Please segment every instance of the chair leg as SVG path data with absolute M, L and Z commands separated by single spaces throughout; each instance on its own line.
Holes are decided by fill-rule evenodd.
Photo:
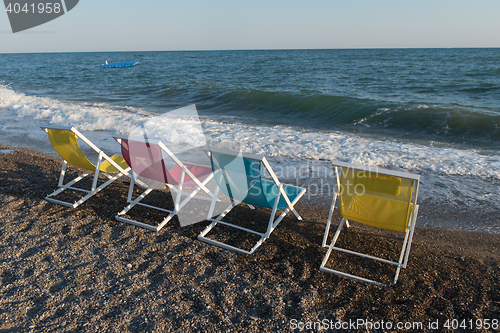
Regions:
M 61 187 L 63 185 L 64 181 L 64 179 L 67 167 L 67 161 L 65 160 L 64 159 L 63 164 L 61 170 L 61 171 L 59 179 L 58 187 Z
M 306 189 L 303 189 L 295 199 L 290 203 L 288 207 L 291 211 L 296 217 L 299 221 L 304 219 L 298 214 L 299 213 L 295 210 L 294 206 L 298 201 L 304 194 L 306 191 Z
M 336 274 L 341 276 L 353 279 L 364 282 L 375 284 L 381 286 L 386 286 L 385 284 L 375 281 L 367 279 L 354 275 L 332 269 L 326 267 L 326 264 L 333 250 L 339 248 L 335 248 L 335 244 L 339 236 L 343 226 L 344 222 L 348 221 L 343 218 L 340 223 L 332 240 L 332 241 L 328 247 L 327 253 L 326 253 L 324 258 L 320 266 L 320 271 L 328 273 Z
M 216 196 L 214 196 L 214 198 L 212 202 L 209 214 L 206 220 L 213 221 L 198 235 L 198 239 L 204 241 L 208 242 L 210 239 L 205 237 L 221 220 L 224 216 L 238 204 L 238 203 L 235 199 L 216 219 L 212 219 L 212 216 L 215 203 Z M 217 187 L 216 192 L 218 195 L 219 187 L 218 189 Z
M 174 210 L 169 210 L 146 204 L 139 202 L 142 200 L 150 193 L 158 187 L 159 185 L 163 183 L 156 181 L 137 197 L 133 201 L 132 198 L 133 191 L 135 184 L 136 176 L 134 172 L 130 185 L 127 200 L 130 203 L 120 212 L 115 217 L 116 220 L 151 230 L 157 232 L 161 230 L 175 215 L 178 215 L 179 211 L 192 199 L 197 197 L 201 199 L 207 199 L 209 198 L 197 196 L 197 194 L 202 188 L 199 186 L 195 187 L 191 192 L 183 192 L 183 184 L 186 173 L 185 173 L 184 169 L 181 174 L 179 185 L 176 187 L 170 184 L 166 184 L 171 192 L 176 194 L 174 201 Z M 168 214 L 156 227 L 142 222 L 126 218 L 122 216 L 132 209 L 136 205 L 138 205 L 161 211 L 167 212 Z M 205 185 L 210 179 L 206 179 L 201 185 Z M 182 196 L 186 196 L 182 202 L 181 200 Z
M 348 220 L 343 218 L 340 223 L 330 245 L 327 246 L 328 250 L 320 266 L 320 271 L 339 275 L 360 281 L 387 287 L 387 285 L 380 282 L 364 278 L 336 270 L 325 267 L 328 260 L 333 250 L 334 250 L 378 261 L 396 266 L 396 270 L 393 282 L 393 284 L 396 284 L 400 273 L 401 268 L 405 268 L 406 262 L 409 252 L 409 248 L 411 243 L 412 233 L 407 231 L 405 237 L 398 262 L 388 260 L 349 250 L 343 248 L 335 247 L 335 244 L 339 236 L 344 223 L 348 226 Z
M 132 195 L 135 183 L 134 181 L 131 181 L 129 189 L 127 201 L 130 203 L 126 207 L 115 216 L 116 220 L 137 226 L 143 228 L 157 232 L 174 216 L 173 212 L 169 210 L 163 209 L 149 205 L 143 204 L 140 201 L 146 197 L 150 193 L 161 183 L 159 182 L 155 182 L 136 198 L 132 201 Z M 126 218 L 122 216 L 132 209 L 135 205 L 139 205 L 163 211 L 170 213 L 159 225 L 155 226 L 134 220 Z
M 345 222 L 345 219 L 342 219 L 336 231 L 332 240 L 332 241 L 328 247 L 328 250 L 322 262 L 321 267 L 320 269 L 324 267 L 329 258 L 330 255 L 339 236 L 344 222 Z
M 199 240 L 228 250 L 250 255 L 254 253 L 269 237 L 270 235 L 289 211 L 287 207 L 282 214 L 274 221 L 276 214 L 276 210 L 279 200 L 279 196 L 275 199 L 275 203 L 269 219 L 267 229 L 265 233 L 260 233 L 252 230 L 228 223 L 222 221 L 222 218 L 228 214 L 228 212 L 241 202 L 235 200 L 215 219 L 211 219 L 211 213 L 209 213 L 209 218 L 207 219 L 213 222 L 205 228 L 198 236 Z M 206 237 L 207 234 L 219 223 L 227 226 L 245 231 L 260 236 L 260 238 L 250 250 L 246 250 Z
M 175 212 L 171 212 L 161 223 L 157 225 L 156 229 L 153 230 L 157 232 L 160 230 L 177 214 Z
M 103 189 L 122 176 L 123 175 L 117 174 L 109 180 L 93 190 L 93 191 L 89 193 L 85 196 L 76 202 L 75 201 L 74 207 L 76 207 L 87 200 L 91 197 L 99 192 Z
M 416 222 L 416 217 L 418 213 L 419 207 L 417 204 L 411 214 L 410 219 L 411 222 L 410 231 L 406 233 L 403 245 L 399 260 L 399 265 L 397 268 L 393 284 L 396 284 L 400 271 L 401 267 L 406 268 L 407 263 L 410 250 L 413 236 Z
M 99 155 L 97 165 L 94 171 L 88 170 L 71 181 L 66 184 L 64 184 L 68 162 L 64 159 L 62 166 L 58 184 L 59 189 L 46 196 L 47 201 L 63 205 L 71 208 L 75 208 L 103 189 L 116 180 L 124 176 L 129 176 L 126 173 L 119 172 L 112 176 L 103 172 L 101 173 L 109 179 L 97 188 L 97 185 L 100 173 L 99 169 L 103 161 L 104 155 L 103 151 L 99 151 Z M 51 198 L 61 193 L 67 189 L 69 189 L 77 191 L 86 192 L 87 194 L 73 203 L 67 202 L 53 198 Z M 94 175 L 90 191 L 80 188 L 74 187 L 72 186 L 90 175 L 93 171 L 94 173 Z
M 207 216 L 207 219 L 211 219 L 212 218 L 213 210 L 214 212 L 216 201 L 217 203 L 218 196 L 220 189 L 217 185 L 216 187 L 213 198 L 212 199 L 211 205 Z
M 283 218 L 287 215 L 290 210 L 290 207 L 287 207 L 280 215 L 273 225 L 273 229 L 280 223 Z M 291 202 L 291 206 L 292 208 L 305 192 L 306 191 L 305 189 Z M 299 216 L 298 220 L 302 220 L 302 217 Z M 296 217 L 298 215 L 297 213 Z
M 88 199 L 92 195 L 88 195 L 77 201 L 73 203 L 68 202 L 60 200 L 53 198 L 67 189 L 89 193 L 93 193 L 90 191 L 74 187 L 73 185 L 82 180 L 88 176 L 93 172 L 91 171 L 87 171 L 85 172 L 66 184 L 64 184 L 64 180 L 66 173 L 67 166 L 67 162 L 65 160 L 62 166 L 61 173 L 59 179 L 58 185 L 58 189 L 52 193 L 47 195 L 44 199 L 50 202 L 66 206 L 66 207 L 75 208 L 82 203 Z
M 291 203 L 286 205 L 289 207 L 287 207 L 285 215 L 290 211 L 294 214 L 299 221 L 303 219 L 294 208 L 295 205 L 301 197 L 305 194 L 306 190 L 307 189 L 303 189 Z M 284 194 L 284 191 L 283 192 Z M 285 194 L 286 196 L 286 193 Z
M 396 270 L 395 276 L 393 282 L 393 284 L 396 284 L 398 279 L 401 267 L 402 266 L 398 266 Z
M 332 199 L 332 202 L 330 208 L 329 214 L 326 225 L 323 239 L 322 243 L 322 247 L 327 247 L 326 243 L 328 238 L 329 230 L 330 230 L 331 222 L 334 210 L 337 197 L 337 193 L 336 192 Z
M 234 207 L 241 202 L 234 200 L 216 219 L 212 219 L 210 215 L 214 212 L 211 207 L 212 212 L 209 215 L 208 220 L 212 221 L 198 236 L 199 240 L 228 250 L 250 255 L 254 253 L 258 247 L 262 244 L 265 239 L 264 234 L 258 233 L 252 230 L 237 226 L 221 221 L 223 217 L 227 215 Z M 206 236 L 218 223 L 228 226 L 256 234 L 261 236 L 261 239 L 255 244 L 253 248 L 249 251 L 223 243 L 207 237 Z M 218 189 L 216 189 L 216 193 L 218 194 Z M 214 194 L 214 200 L 217 198 Z

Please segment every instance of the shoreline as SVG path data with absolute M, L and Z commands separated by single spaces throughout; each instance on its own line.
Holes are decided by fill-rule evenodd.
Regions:
M 417 226 L 434 229 L 442 229 L 454 231 L 463 231 L 489 233 L 500 235 L 500 180 L 491 178 L 482 178 L 477 176 L 437 174 L 417 172 L 410 170 L 400 169 L 400 171 L 407 171 L 421 175 L 418 203 L 420 208 Z M 331 162 L 288 157 L 278 157 L 272 156 L 267 158 L 280 181 L 309 189 L 299 203 L 315 206 L 322 209 L 329 209 L 334 188 L 334 177 L 326 174 L 331 171 Z M 36 141 L 36 147 L 29 147 L 26 142 L 19 142 L 15 144 L 0 144 L 0 147 L 13 148 L 35 152 L 51 158 L 59 158 L 48 141 L 44 143 Z M 109 154 L 120 154 L 119 146 L 115 141 L 100 148 Z M 85 145 L 81 148 L 86 152 L 94 153 Z M 289 166 L 293 169 L 294 175 L 290 177 L 288 170 Z M 103 134 L 99 134 L 99 142 L 103 140 Z M 484 192 L 483 188 L 488 188 L 492 193 Z M 469 191 L 463 192 L 463 187 L 468 187 Z M 195 163 L 201 163 L 199 159 Z M 114 141 L 111 137 L 107 139 Z
M 115 221 L 114 216 L 125 204 L 128 181 L 117 181 L 75 210 L 46 202 L 43 197 L 56 188 L 62 160 L 33 151 L 2 146 L 0 149 L 14 149 L 14 154 L 0 154 L 1 171 L 0 178 L 1 225 L 0 256 L 1 298 L 0 329 L 11 331 L 29 331 L 54 330 L 65 332 L 77 330 L 97 331 L 190 331 L 202 329 L 210 333 L 230 329 L 237 331 L 290 331 L 292 321 L 313 322 L 329 319 L 335 322 L 363 319 L 375 321 L 439 323 L 442 332 L 446 320 L 500 319 L 500 236 L 495 234 L 422 228 L 418 220 L 407 269 L 402 269 L 397 285 L 389 288 L 383 288 L 320 272 L 319 266 L 326 251 L 321 246 L 327 210 L 301 203 L 296 207 L 305 220 L 299 222 L 289 214 L 257 252 L 251 256 L 234 253 L 198 241 L 196 237 L 208 223 L 204 222 L 181 228 L 176 218 L 158 233 Z M 374 238 L 368 236 L 379 232 L 353 226 L 346 239 L 356 249 L 375 248 L 375 255 L 395 244 L 391 235 Z M 329 260 L 329 266 L 340 266 L 385 279 L 391 276 L 394 269 L 339 256 Z M 266 210 L 251 210 L 239 207 L 227 217 L 245 221 L 269 217 Z M 149 213 L 138 212 L 143 218 L 149 218 Z M 338 214 L 333 223 L 338 224 Z

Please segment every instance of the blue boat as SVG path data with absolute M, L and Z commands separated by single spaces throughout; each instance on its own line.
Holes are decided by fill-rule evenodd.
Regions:
M 135 66 L 139 64 L 138 62 L 125 62 L 107 63 L 107 60 L 106 63 L 101 65 L 100 67 L 103 68 L 118 68 L 131 67 Z

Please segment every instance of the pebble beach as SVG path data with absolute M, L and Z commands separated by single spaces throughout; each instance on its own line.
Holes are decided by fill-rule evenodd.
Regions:
M 494 331 L 492 324 L 500 320 L 500 235 L 422 227 L 418 221 L 407 268 L 402 270 L 396 286 L 380 287 L 321 272 L 319 267 L 326 252 L 321 243 L 328 213 L 327 207 L 299 203 L 296 208 L 305 220 L 299 221 L 290 213 L 257 252 L 250 256 L 227 251 L 199 241 L 196 236 L 209 224 L 205 221 L 182 228 L 175 218 L 157 233 L 116 221 L 114 217 L 126 204 L 128 180 L 118 180 L 74 210 L 48 202 L 43 197 L 56 189 L 62 159 L 25 149 L 1 146 L 0 165 L 0 332 L 143 332 L 300 331 L 387 332 L 396 331 L 397 322 L 408 326 L 406 331 L 481 332 Z M 395 235 L 353 225 L 339 240 L 340 244 L 358 250 L 372 251 L 374 255 L 391 256 L 400 243 Z M 347 255 L 334 255 L 327 265 L 390 282 L 394 269 L 385 265 L 353 258 Z M 270 211 L 237 206 L 226 218 L 243 224 L 267 219 Z M 465 223 L 474 213 L 460 215 L 442 206 L 433 207 L 432 202 L 426 202 L 425 220 L 447 215 Z M 224 232 L 223 227 L 216 236 L 244 245 L 248 241 L 244 234 Z M 168 192 L 158 191 L 150 200 L 173 206 Z M 160 215 L 139 208 L 136 213 L 142 219 L 161 219 Z M 453 321 L 472 325 L 453 330 Z M 481 216 L 478 211 L 480 217 L 494 223 L 498 215 Z M 365 324 L 360 326 L 346 325 L 362 319 Z M 340 222 L 339 214 L 334 214 L 334 226 Z M 393 326 L 380 326 L 382 321 Z

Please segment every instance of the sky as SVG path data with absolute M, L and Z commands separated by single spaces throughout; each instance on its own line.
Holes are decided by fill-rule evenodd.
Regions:
M 34 28 L 13 34 L 6 11 L 0 12 L 0 53 L 61 52 L 128 51 L 212 50 L 267 49 L 327 49 L 350 48 L 397 48 L 500 47 L 500 0 L 417 0 L 303 0 L 189 0 L 185 1 L 151 0 L 136 1 L 126 0 L 81 0 L 73 10 L 54 20 Z

